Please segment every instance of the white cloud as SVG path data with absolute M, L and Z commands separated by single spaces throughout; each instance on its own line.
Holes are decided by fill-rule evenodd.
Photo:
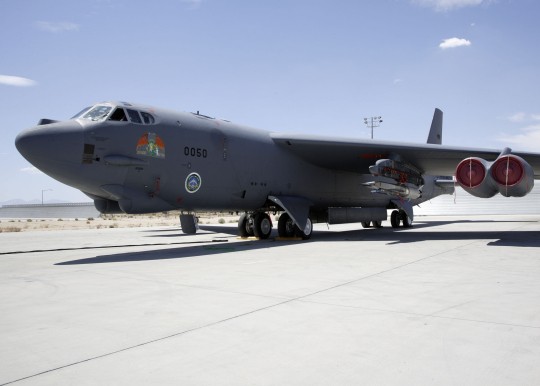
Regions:
M 517 150 L 530 150 L 536 152 L 540 152 L 540 124 L 536 124 L 525 127 L 519 130 L 518 134 L 504 134 L 499 136 L 498 140 L 506 145 L 510 145 L 515 146 Z
M 540 114 L 528 114 L 524 112 L 518 112 L 506 118 L 511 122 L 518 123 L 519 123 L 535 121 L 540 121 Z
M 38 83 L 33 80 L 26 78 L 17 76 L 1 75 L 0 76 L 0 84 L 19 87 L 28 87 L 36 85 Z
M 79 25 L 75 23 L 69 22 L 53 22 L 43 21 L 39 21 L 35 23 L 36 27 L 44 31 L 49 32 L 56 33 L 68 31 L 76 31 L 79 29 Z
M 412 0 L 413 3 L 423 6 L 429 7 L 435 9 L 436 11 L 443 12 L 465 7 L 478 6 L 483 4 L 487 4 L 492 0 Z
M 512 122 L 516 122 L 517 123 L 525 121 L 527 117 L 527 114 L 523 112 L 520 112 L 508 117 L 508 120 Z
M 44 174 L 40 170 L 35 167 L 31 166 L 33 167 L 27 167 L 20 169 L 21 172 L 35 175 L 40 174 Z
M 453 37 L 448 39 L 443 40 L 439 45 L 440 48 L 443 49 L 455 48 L 465 46 L 469 46 L 473 43 L 470 41 L 466 39 Z

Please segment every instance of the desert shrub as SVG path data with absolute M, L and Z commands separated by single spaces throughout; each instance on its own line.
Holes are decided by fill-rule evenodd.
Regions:
M 13 226 L 9 227 L 8 227 L 1 229 L 0 227 L 0 233 L 5 232 L 7 233 L 12 232 L 21 232 L 22 228 Z

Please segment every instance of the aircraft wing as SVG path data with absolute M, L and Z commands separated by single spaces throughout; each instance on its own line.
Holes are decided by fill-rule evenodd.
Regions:
M 291 135 L 276 133 L 272 133 L 271 138 L 275 143 L 308 162 L 321 167 L 366 174 L 369 166 L 373 165 L 379 159 L 399 157 L 419 169 L 425 174 L 437 176 L 452 176 L 459 162 L 468 157 L 478 157 L 493 162 L 500 154 L 502 150 L 496 150 L 446 146 L 434 144 L 417 144 L 368 140 L 346 139 L 332 139 L 324 137 L 295 134 Z M 524 159 L 533 167 L 535 179 L 540 179 L 540 153 L 528 153 L 511 151 Z

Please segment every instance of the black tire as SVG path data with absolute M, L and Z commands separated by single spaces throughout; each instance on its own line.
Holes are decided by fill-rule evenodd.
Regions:
M 405 211 L 401 210 L 400 211 L 400 217 L 404 228 L 408 228 L 412 227 L 412 221 L 408 216 Z
M 373 221 L 372 224 L 374 228 L 382 228 L 383 226 L 382 227 L 382 222 L 380 221 Z
M 253 230 L 255 236 L 261 239 L 266 239 L 270 236 L 272 229 L 272 222 L 269 215 L 263 212 L 261 213 L 257 213 L 254 217 Z
M 361 221 L 361 226 L 364 228 L 370 228 L 371 226 L 371 222 L 369 221 L 363 221 L 362 223 Z
M 297 236 L 302 238 L 303 240 L 307 240 L 311 237 L 313 229 L 313 225 L 311 220 L 308 216 L 307 220 L 306 227 L 303 231 L 299 229 L 299 228 L 296 224 L 295 227 L 295 232 Z
M 180 221 L 182 232 L 185 234 L 196 234 L 197 230 L 197 220 L 195 216 L 191 215 L 181 214 L 180 217 Z
M 400 214 L 397 210 L 393 210 L 391 214 L 391 224 L 392 228 L 398 228 L 400 225 L 401 219 Z
M 294 223 L 291 218 L 287 213 L 282 213 L 279 218 L 278 223 L 278 233 L 279 237 L 287 238 L 294 237 L 295 235 L 295 227 Z
M 238 221 L 238 229 L 239 237 L 246 238 L 250 236 L 252 236 L 252 234 L 250 234 L 248 224 L 249 226 L 249 216 L 247 213 L 243 213 L 240 217 Z

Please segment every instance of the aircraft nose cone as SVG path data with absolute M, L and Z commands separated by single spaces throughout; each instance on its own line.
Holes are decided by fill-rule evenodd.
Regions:
M 83 146 L 83 133 L 81 125 L 75 121 L 66 121 L 36 126 L 25 130 L 16 137 L 15 144 L 17 149 L 23 157 L 36 167 L 46 173 L 54 177 L 58 174 L 71 167 L 80 166 Z

